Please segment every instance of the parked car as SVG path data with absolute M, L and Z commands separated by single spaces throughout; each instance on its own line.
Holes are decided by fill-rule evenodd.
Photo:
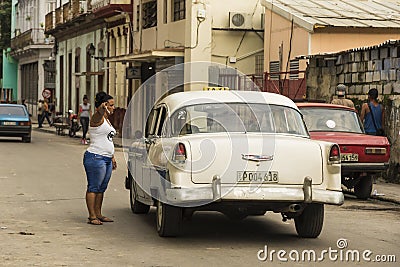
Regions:
M 362 123 L 356 110 L 345 106 L 322 103 L 296 103 L 302 113 L 309 132 L 312 139 L 321 140 L 338 143 L 340 147 L 342 174 L 342 184 L 349 189 L 353 189 L 356 196 L 360 199 L 367 199 L 371 194 L 373 183 L 373 175 L 384 171 L 388 168 L 390 155 L 390 145 L 386 137 L 369 135 L 365 134 Z
M 21 137 L 23 142 L 31 142 L 31 122 L 29 113 L 24 105 L 16 104 L 0 104 L 0 136 L 11 137 Z
M 128 170 L 125 185 L 130 191 L 130 204 L 133 213 L 148 213 L 150 206 L 157 206 L 156 221 L 159 236 L 178 236 L 183 216 L 191 216 L 194 211 L 205 210 L 219 211 L 233 219 L 241 219 L 251 215 L 264 215 L 266 211 L 281 213 L 284 220 L 294 219 L 298 236 L 315 238 L 321 233 L 324 217 L 324 204 L 340 205 L 344 202 L 340 181 L 340 157 L 338 144 L 310 139 L 298 108 L 288 97 L 272 93 L 243 91 L 201 91 L 175 93 L 164 98 L 154 105 L 144 128 L 144 138 L 137 131 L 129 149 Z

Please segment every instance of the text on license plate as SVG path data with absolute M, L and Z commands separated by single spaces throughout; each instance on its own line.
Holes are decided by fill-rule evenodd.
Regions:
M 358 160 L 358 154 L 348 153 L 342 153 L 341 156 L 341 161 L 344 162 L 357 162 Z
M 251 182 L 268 183 L 278 183 L 278 172 L 276 171 L 238 171 L 237 174 L 237 182 L 247 183 Z
M 5 121 L 4 120 L 3 125 L 16 125 L 16 122 L 13 122 Z

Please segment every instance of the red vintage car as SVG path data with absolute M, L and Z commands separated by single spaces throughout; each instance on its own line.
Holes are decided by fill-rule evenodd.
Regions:
M 354 188 L 355 195 L 360 199 L 367 199 L 371 194 L 373 183 L 373 175 L 382 172 L 388 168 L 390 155 L 390 145 L 386 137 L 369 135 L 365 134 L 362 123 L 356 110 L 345 106 L 321 103 L 297 103 L 312 139 L 328 141 L 337 143 L 340 147 L 341 159 L 341 164 L 342 184 L 349 189 Z

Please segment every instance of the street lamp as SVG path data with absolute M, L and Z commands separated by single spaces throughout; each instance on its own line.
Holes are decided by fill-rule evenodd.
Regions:
M 89 48 L 88 46 L 87 53 L 92 57 L 93 57 L 95 53 L 95 49 L 96 49 L 93 43 L 90 43 Z
M 89 48 L 88 46 L 87 52 L 91 58 L 93 58 L 97 60 L 101 60 L 104 61 L 105 59 L 105 57 L 103 56 L 95 56 L 95 51 L 96 49 L 93 43 L 90 43 Z

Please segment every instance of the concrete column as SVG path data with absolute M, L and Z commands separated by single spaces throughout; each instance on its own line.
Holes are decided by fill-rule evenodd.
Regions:
M 187 3 L 187 19 L 185 31 L 185 63 L 190 62 L 202 61 L 205 62 L 211 62 L 211 53 L 212 31 L 212 11 L 209 5 L 198 3 Z M 199 68 L 194 65 L 192 66 L 185 66 L 185 75 L 184 80 L 186 84 L 191 81 L 208 81 L 208 68 Z M 183 86 L 185 91 L 194 90 L 202 90 L 204 84 L 191 85 L 193 86 L 187 85 Z M 198 14 L 199 10 L 205 10 L 206 18 L 198 18 Z

